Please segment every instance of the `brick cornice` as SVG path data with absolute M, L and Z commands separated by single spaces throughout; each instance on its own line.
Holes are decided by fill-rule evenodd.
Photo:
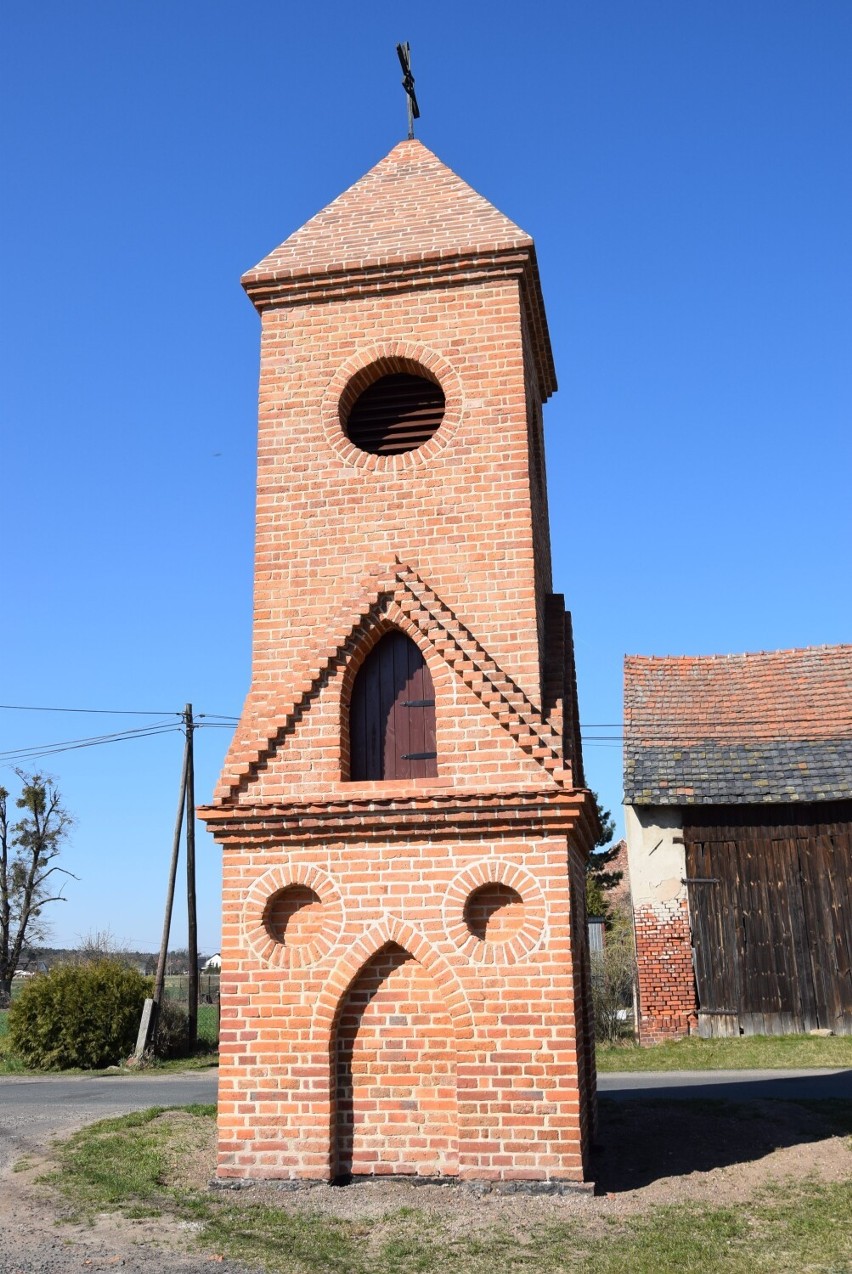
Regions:
M 509 278 L 518 280 L 526 318 L 530 331 L 543 403 L 557 388 L 555 370 L 534 247 L 531 242 L 527 248 L 473 253 L 438 253 L 417 259 L 391 258 L 378 264 L 353 263 L 347 267 L 296 268 L 250 272 L 243 276 L 242 284 L 260 314 L 269 309 L 323 303 L 425 289 L 482 285 L 491 281 Z
M 587 853 L 594 839 L 592 800 L 587 790 L 530 789 L 496 790 L 474 793 L 428 793 L 421 788 L 415 792 L 409 788 L 408 792 L 352 799 L 278 801 L 274 803 L 234 803 L 199 807 L 198 814 L 219 843 L 241 845 L 323 841 L 388 839 L 400 836 L 407 840 L 494 836 L 509 837 L 571 833 L 576 845 Z

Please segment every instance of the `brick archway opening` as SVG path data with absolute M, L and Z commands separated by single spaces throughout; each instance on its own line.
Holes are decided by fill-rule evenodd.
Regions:
M 458 1127 L 455 1038 L 452 1020 L 439 989 L 430 973 L 405 949 L 391 941 L 367 961 L 344 994 L 332 1037 L 333 1165 L 335 1179 L 341 1183 L 360 1177 L 381 1175 L 456 1176 L 458 1171 Z

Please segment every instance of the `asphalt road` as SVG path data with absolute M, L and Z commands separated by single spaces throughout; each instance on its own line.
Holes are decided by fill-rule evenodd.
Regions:
M 218 1073 L 214 1070 L 155 1076 L 18 1076 L 0 1077 L 0 1173 L 29 1152 L 41 1152 L 52 1137 L 85 1124 L 158 1105 L 212 1104 L 216 1102 Z
M 157 1105 L 213 1104 L 216 1100 L 218 1073 L 214 1070 L 155 1076 L 0 1076 L 0 1171 L 29 1150 L 41 1150 L 52 1136 L 86 1123 Z M 792 1100 L 852 1099 L 852 1070 L 813 1070 L 713 1071 L 600 1073 L 598 1083 L 600 1095 L 613 1100 L 696 1100 L 719 1099 L 742 1102 L 772 1098 Z
M 852 1099 L 852 1069 L 803 1069 L 799 1070 L 762 1070 L 598 1073 L 598 1090 L 601 1096 L 616 1100 L 725 1100 L 739 1102 L 768 1099 L 799 1100 Z
M 66 1274 L 71 1268 L 112 1269 L 119 1263 L 131 1274 L 150 1274 L 151 1270 L 181 1274 L 206 1274 L 211 1256 L 149 1247 L 126 1249 L 116 1231 L 59 1231 L 50 1215 L 43 1218 L 38 1210 L 21 1211 L 21 1197 L 15 1190 L 12 1165 L 29 1154 L 42 1154 L 53 1137 L 90 1122 L 153 1106 L 211 1104 L 216 1101 L 218 1073 L 214 1070 L 181 1075 L 0 1077 L 0 1224 L 0 1274 Z M 680 1099 L 721 1099 L 744 1101 L 768 1098 L 797 1099 L 852 1098 L 852 1070 L 604 1073 L 598 1077 L 601 1096 L 617 1100 Z M 246 1270 L 227 1259 L 216 1267 L 230 1274 L 249 1274 Z

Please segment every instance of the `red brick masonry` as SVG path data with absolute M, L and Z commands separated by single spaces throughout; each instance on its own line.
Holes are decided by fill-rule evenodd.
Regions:
M 556 387 L 532 241 L 416 142 L 405 142 L 245 277 L 245 286 L 262 315 L 254 646 L 251 690 L 212 805 L 200 812 L 224 849 L 219 1174 L 226 1178 L 339 1178 L 379 1174 L 582 1182 L 595 1111 L 583 898 L 583 861 L 596 832 L 588 794 L 573 781 L 582 774 L 565 606 L 551 591 L 540 406 Z M 350 782 L 348 708 L 353 684 L 366 655 L 391 626 L 402 630 L 424 654 L 436 697 L 438 777 L 418 781 Z M 380 375 L 402 371 L 436 379 L 445 391 L 446 415 L 435 435 L 416 451 L 386 457 L 357 451 L 341 424 L 352 398 Z
M 697 1018 L 690 929 L 687 902 L 685 898 L 669 904 L 658 904 L 641 907 L 634 913 L 640 1009 L 639 1033 L 642 1044 L 652 1044 L 668 1039 L 678 1039 L 695 1031 Z

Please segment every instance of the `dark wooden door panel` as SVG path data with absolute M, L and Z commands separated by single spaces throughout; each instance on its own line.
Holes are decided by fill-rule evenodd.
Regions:
M 784 1033 L 824 1027 L 852 1034 L 852 812 L 848 806 L 741 808 L 689 812 L 694 819 L 684 830 L 689 899 L 701 1033 Z
M 355 681 L 350 706 L 350 778 L 355 781 L 429 778 L 437 775 L 436 737 L 434 690 L 428 668 L 418 647 L 402 632 L 393 629 L 380 640 L 366 659 Z

